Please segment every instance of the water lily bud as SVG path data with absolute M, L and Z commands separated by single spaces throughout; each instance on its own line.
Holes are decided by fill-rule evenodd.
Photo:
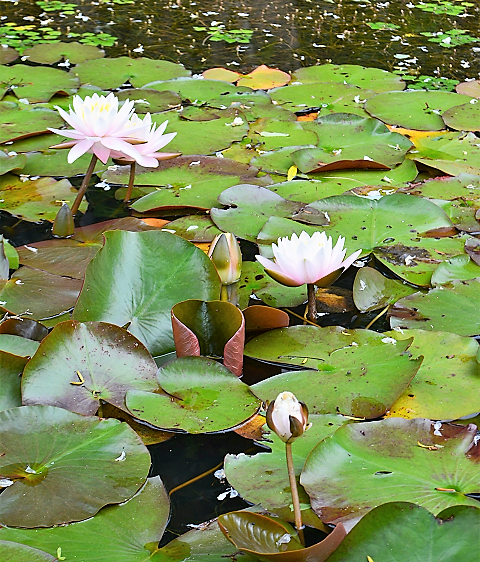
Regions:
M 8 279 L 9 277 L 9 261 L 7 257 L 6 258 L 4 243 L 3 235 L 0 235 L 0 279 Z
M 65 238 L 70 236 L 74 234 L 74 221 L 72 213 L 70 207 L 64 202 L 59 210 L 53 224 L 52 231 L 53 236 L 60 238 Z
M 223 233 L 216 236 L 210 247 L 208 255 L 211 259 L 216 267 L 218 273 L 223 285 L 229 285 L 234 283 L 240 279 L 242 266 L 242 256 L 240 248 L 235 236 L 231 233 Z
M 266 416 L 268 427 L 274 431 L 280 439 L 286 443 L 290 443 L 302 435 L 308 428 L 308 409 L 306 405 L 298 400 L 293 393 L 286 391 L 279 394 L 277 398 L 269 404 Z

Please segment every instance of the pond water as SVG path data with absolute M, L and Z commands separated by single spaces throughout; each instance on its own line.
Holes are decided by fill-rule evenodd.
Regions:
M 417 0 L 402 0 L 379 2 L 364 0 L 324 1 L 300 0 L 291 2 L 280 0 L 261 2 L 222 0 L 206 1 L 178 0 L 118 0 L 94 2 L 79 0 L 73 3 L 46 1 L 2 0 L 1 42 L 10 45 L 53 38 L 78 40 L 106 47 L 108 56 L 143 56 L 180 62 L 196 73 L 215 66 L 225 66 L 233 70 L 249 71 L 257 65 L 264 64 L 290 71 L 302 66 L 327 63 L 374 66 L 415 76 L 426 75 L 455 79 L 478 78 L 480 71 L 479 54 L 478 2 L 436 0 L 428 3 Z M 225 32 L 238 32 L 229 36 Z

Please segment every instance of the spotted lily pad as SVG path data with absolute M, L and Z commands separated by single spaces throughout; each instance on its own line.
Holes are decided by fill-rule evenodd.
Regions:
M 2 86 L 0 89 L 0 99 L 10 88 L 18 99 L 27 99 L 29 103 L 48 102 L 54 94 L 60 93 L 66 95 L 74 94 L 77 91 L 79 84 L 78 78 L 71 74 L 58 69 L 32 66 L 18 64 L 10 67 L 4 66 L 0 66 L 0 82 Z
M 135 87 L 141 87 L 153 80 L 166 80 L 182 76 L 189 76 L 191 73 L 180 64 L 176 64 L 169 61 L 144 58 L 132 59 L 128 57 L 113 58 L 92 60 L 88 60 L 79 64 L 75 67 L 74 72 L 78 77 L 81 84 L 92 84 L 107 89 L 120 87 L 124 83 L 128 81 Z
M 60 127 L 64 123 L 58 112 L 42 107 L 35 107 L 31 108 L 27 105 L 9 101 L 4 101 L 0 103 L 0 142 L 3 143 L 48 132 L 48 127 Z
M 75 321 L 69 321 L 58 324 L 42 342 L 38 351 L 30 361 L 22 381 L 22 396 L 24 405 L 40 404 L 58 406 L 85 415 L 94 415 L 98 410 L 100 401 L 104 401 L 125 410 L 124 400 L 127 390 L 132 389 L 152 391 L 157 387 L 155 374 L 157 369 L 155 362 L 143 345 L 127 331 L 115 325 L 101 322 L 80 323 Z
M 0 539 L 14 541 L 52 553 L 58 559 L 60 545 L 60 554 L 72 560 L 76 558 L 85 562 L 99 562 L 102 558 L 106 562 L 113 560 L 117 562 L 144 562 L 149 560 L 153 544 L 157 545 L 162 536 L 169 517 L 169 498 L 159 476 L 149 479 L 136 495 L 124 503 L 104 507 L 92 518 L 81 522 L 44 529 L 16 529 L 4 527 L 0 528 Z M 29 558 L 29 562 L 35 562 Z
M 179 237 L 166 232 L 153 231 L 145 232 L 129 232 L 116 230 L 105 233 L 105 245 L 88 265 L 84 285 L 73 314 L 75 320 L 108 322 L 127 327 L 129 331 L 144 343 L 152 355 L 160 355 L 174 350 L 170 314 L 173 305 L 188 298 L 207 300 L 219 299 L 220 281 L 213 264 L 201 250 Z
M 190 433 L 200 433 L 221 431 L 237 426 L 255 414 L 261 402 L 251 393 L 248 386 L 242 382 L 224 366 L 211 359 L 204 357 L 181 357 L 164 365 L 158 372 L 157 376 L 160 387 L 156 392 L 128 391 L 126 398 L 127 407 L 133 415 L 157 427 L 178 431 L 186 431 Z
M 473 104 L 472 102 L 450 108 L 446 112 L 442 114 L 442 118 L 448 127 L 456 130 L 465 131 L 480 131 L 480 102 Z
M 282 391 L 294 392 L 298 399 L 306 403 L 311 412 L 320 414 L 335 413 L 370 419 L 383 415 L 408 386 L 421 364 L 421 360 L 411 360 L 406 351 L 412 340 L 399 343 L 395 340 L 367 330 L 344 330 L 339 327 L 316 328 L 309 326 L 297 326 L 270 331 L 251 340 L 245 345 L 245 354 L 256 359 L 314 369 L 318 371 L 293 371 L 274 376 L 253 386 L 252 391 L 263 400 L 273 400 Z
M 0 422 L 3 454 L 0 460 L 0 476 L 13 482 L 0 494 L 0 520 L 3 526 L 34 527 L 50 526 L 85 519 L 93 515 L 106 504 L 123 502 L 132 496 L 145 481 L 150 465 L 149 453 L 139 438 L 128 425 L 112 419 L 104 420 L 94 417 L 85 417 L 60 408 L 45 406 L 25 406 L 0 412 Z M 107 472 L 110 478 L 103 478 Z
M 392 406 L 388 415 L 392 417 L 402 417 L 409 418 L 424 417 L 436 420 L 455 419 L 473 414 L 480 411 L 480 398 L 478 394 L 478 386 L 480 382 L 477 360 L 478 344 L 474 338 L 464 337 L 448 332 L 434 332 L 415 329 L 399 331 L 395 330 L 384 334 L 397 340 L 403 340 L 414 336 L 414 340 L 409 349 L 413 356 L 423 356 L 422 365 L 408 387 Z
M 474 443 L 476 426 L 472 424 L 466 427 L 451 426 L 444 424 L 437 425 L 426 419 L 407 420 L 399 418 L 391 418 L 381 421 L 346 425 L 338 429 L 333 436 L 322 441 L 309 455 L 300 479 L 311 500 L 312 508 L 324 522 L 335 523 L 362 517 L 374 507 L 394 500 L 412 502 L 425 508 L 435 515 L 449 507 L 460 505 L 477 507 L 479 502 L 465 495 L 479 492 L 480 465 L 475 462 L 479 445 Z

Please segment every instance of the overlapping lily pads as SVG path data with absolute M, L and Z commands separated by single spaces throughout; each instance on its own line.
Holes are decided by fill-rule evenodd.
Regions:
M 2 101 L 0 104 L 0 142 L 3 143 L 36 135 L 48 132 L 48 127 L 60 127 L 63 123 L 62 118 L 55 112 L 50 109 L 39 107 L 35 107 L 31 108 L 27 105 L 21 104 L 11 101 Z

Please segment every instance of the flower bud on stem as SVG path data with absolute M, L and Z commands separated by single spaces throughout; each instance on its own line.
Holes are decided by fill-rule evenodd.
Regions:
M 98 159 L 96 155 L 93 153 L 92 158 L 79 190 L 75 200 L 72 206 L 71 210 L 73 217 L 77 213 L 81 203 L 86 191 L 96 165 Z

